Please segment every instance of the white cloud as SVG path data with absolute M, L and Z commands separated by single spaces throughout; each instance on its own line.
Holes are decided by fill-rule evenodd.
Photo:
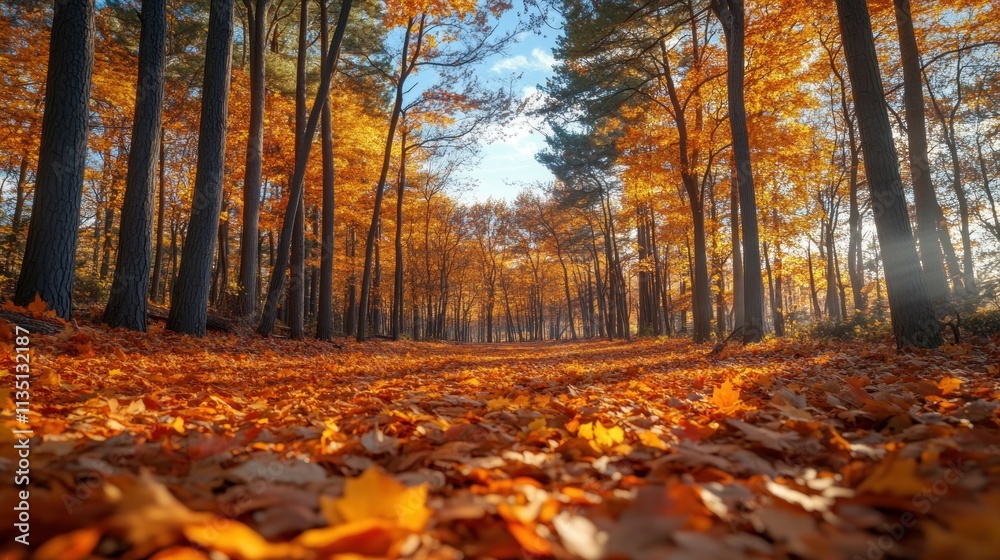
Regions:
M 518 55 L 506 58 L 498 62 L 492 66 L 491 70 L 495 72 L 530 70 L 550 71 L 555 63 L 555 60 L 551 53 L 538 48 L 534 48 L 531 53 L 530 58 L 524 55 Z

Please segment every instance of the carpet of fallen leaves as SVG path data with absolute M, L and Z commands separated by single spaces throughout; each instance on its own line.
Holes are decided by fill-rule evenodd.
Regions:
M 0 518 L 5 558 L 305 559 L 310 558 L 800 558 L 996 558 L 1000 547 L 1000 386 L 1000 339 L 901 354 L 887 345 L 771 341 L 748 349 L 730 344 L 719 354 L 681 340 L 485 345 L 374 342 L 333 344 L 214 335 L 198 340 L 154 329 L 146 335 L 84 327 L 53 336 L 32 336 L 30 550 L 12 543 L 15 457 L 11 394 L 0 388 L 5 416 L 0 424 Z M 10 328 L 2 330 L 4 379 L 13 387 Z

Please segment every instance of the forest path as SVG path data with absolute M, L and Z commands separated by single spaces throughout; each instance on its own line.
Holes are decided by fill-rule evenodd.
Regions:
M 155 329 L 149 334 L 84 328 L 73 336 L 33 336 L 30 473 L 32 541 L 49 543 L 41 558 L 125 557 L 204 558 L 211 550 L 233 558 L 328 558 L 335 552 L 381 557 L 456 558 L 601 557 L 661 558 L 673 552 L 701 558 L 866 556 L 868 548 L 916 558 L 924 550 L 965 558 L 992 557 L 1000 517 L 1000 405 L 995 384 L 1000 349 L 994 341 L 899 355 L 887 344 L 771 341 L 747 349 L 733 344 L 714 357 L 706 347 L 679 340 L 604 341 L 485 345 L 375 341 L 342 345 L 229 336 L 185 337 Z M 0 447 L 0 469 L 11 475 L 18 459 L 10 442 Z M 0 504 L 17 504 L 17 489 L 8 482 L 0 488 Z M 12 508 L 0 510 L 5 542 L 11 542 Z M 0 437 L 13 442 L 18 423 L 6 416 Z

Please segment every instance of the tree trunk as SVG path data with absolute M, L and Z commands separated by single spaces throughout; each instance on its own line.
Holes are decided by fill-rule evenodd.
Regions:
M 212 0 L 207 41 L 196 174 L 191 212 L 166 328 L 173 331 L 200 336 L 205 335 L 212 263 L 216 247 L 225 165 L 225 150 L 233 32 L 233 16 L 234 0 Z
M 740 235 L 739 212 L 739 198 L 738 181 L 735 173 L 732 178 L 731 201 L 731 225 L 733 268 L 733 330 L 743 326 L 745 329 L 745 309 L 743 263 Z
M 821 310 L 818 301 L 818 290 L 816 286 L 815 273 L 813 263 L 811 248 L 811 242 L 807 247 L 807 258 L 809 278 L 810 299 L 812 312 L 812 316 L 819 320 L 822 316 Z
M 763 289 L 760 265 L 760 248 L 757 221 L 757 211 L 754 188 L 744 95 L 744 0 L 713 0 L 712 6 L 723 25 L 727 44 L 727 87 L 730 127 L 732 132 L 734 156 L 738 181 L 744 258 L 743 277 L 744 319 L 742 337 L 745 343 L 760 341 L 763 335 Z
M 122 327 L 132 330 L 145 331 L 152 254 L 153 202 L 155 191 L 158 152 L 161 152 L 161 129 L 166 57 L 167 0 L 145 0 L 142 4 L 137 89 L 125 191 L 122 208 L 117 259 L 109 300 L 102 319 L 111 328 Z M 162 232 L 162 209 L 160 217 Z
M 913 184 L 916 213 L 918 244 L 928 296 L 935 305 L 942 306 L 947 300 L 949 295 L 938 232 L 937 215 L 940 210 L 930 175 L 925 116 L 925 110 L 921 76 L 921 64 L 910 7 L 910 0 L 894 0 L 895 12 L 903 74 L 904 98 L 911 179 Z
M 323 100 L 324 104 L 321 117 L 321 137 L 323 186 L 319 298 L 316 339 L 328 341 L 333 337 L 333 285 L 335 206 L 335 176 L 331 112 L 329 94 Z M 328 0 L 320 0 L 321 48 L 322 58 L 326 57 L 329 50 L 329 29 Z
M 349 14 L 353 0 L 343 0 L 330 51 L 323 61 L 320 81 L 315 100 L 306 123 L 302 144 L 303 148 L 297 155 L 289 193 L 289 201 L 285 209 L 275 261 L 272 267 L 267 297 L 257 332 L 263 336 L 269 336 L 273 331 L 277 313 L 277 304 L 285 286 L 285 274 L 291 242 L 295 216 L 298 206 L 297 201 L 301 199 L 303 194 L 305 173 L 308 162 L 308 157 L 325 101 L 329 96 L 331 81 L 336 68 Z
M 153 269 L 152 278 L 150 282 L 150 299 L 158 303 L 162 303 L 162 296 L 163 292 L 160 288 L 163 256 L 163 243 L 166 195 L 165 189 L 166 177 L 165 163 L 166 159 L 164 130 L 161 126 L 160 134 L 159 155 L 159 169 L 157 215 Z
M 409 63 L 411 40 L 415 18 L 411 18 L 407 25 L 401 55 L 400 71 L 395 88 L 395 98 L 384 150 L 384 157 L 379 180 L 376 187 L 374 206 L 371 222 L 366 240 L 365 259 L 363 270 L 360 300 L 360 308 L 356 338 L 359 343 L 367 338 L 368 323 L 367 319 L 372 279 L 372 273 L 376 234 L 379 228 L 381 208 L 391 157 L 392 146 L 402 109 L 405 79 L 413 67 Z M 420 23 L 414 57 L 418 56 L 422 40 L 424 19 Z
M 249 26 L 250 35 L 244 43 L 249 43 L 250 107 L 249 127 L 246 151 L 246 165 L 243 189 L 242 227 L 240 241 L 240 264 L 236 312 L 242 316 L 252 316 L 256 310 L 257 296 L 257 272 L 262 173 L 262 161 L 264 130 L 263 126 L 266 94 L 265 71 L 265 54 L 268 25 L 267 13 L 271 0 L 244 0 Z
M 304 195 L 296 198 L 297 208 L 293 228 L 290 261 L 290 279 L 288 288 L 287 305 L 289 313 L 288 322 L 291 338 L 302 341 L 305 337 L 304 319 L 305 303 L 305 228 Z M 308 2 L 302 1 L 300 5 L 295 103 L 295 122 L 296 152 L 297 156 L 305 152 L 304 126 L 306 119 L 306 53 L 308 46 L 307 36 L 308 18 Z
M 693 340 L 697 343 L 709 342 L 711 338 L 711 303 L 710 282 L 707 266 L 707 245 L 706 240 L 705 217 L 701 205 L 697 199 L 690 200 L 692 210 L 694 242 L 693 254 L 694 262 L 694 275 L 692 293 Z M 745 296 L 747 295 L 745 282 Z
M 71 318 L 72 298 L 79 219 L 87 154 L 88 116 L 92 69 L 94 61 L 95 11 L 94 0 L 64 0 L 56 3 L 53 15 L 42 130 L 33 204 L 22 265 L 15 290 L 14 303 L 25 307 L 39 295 L 61 318 Z
M 396 218 L 394 242 L 395 256 L 393 305 L 391 319 L 391 336 L 393 340 L 400 340 L 402 332 L 403 312 L 403 269 L 402 236 L 403 208 L 406 177 L 406 163 L 407 151 L 406 147 L 407 137 L 407 131 L 405 127 L 401 134 L 401 143 L 397 195 Z
M 924 285 L 923 276 L 911 230 L 887 108 L 866 0 L 837 0 L 839 21 L 858 119 L 866 173 L 873 203 L 876 227 L 884 263 L 891 318 L 897 346 L 938 347 L 942 342 L 938 322 Z

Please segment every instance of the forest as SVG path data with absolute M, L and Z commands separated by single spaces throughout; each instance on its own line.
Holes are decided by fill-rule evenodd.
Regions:
M 0 340 L 4 383 L 0 387 L 0 558 L 49 559 L 672 558 L 996 558 L 1000 538 L 1000 5 L 978 0 L 0 0 Z M 513 150 L 508 168 L 476 173 L 497 149 Z M 533 180 L 510 179 L 525 158 L 545 171 Z

